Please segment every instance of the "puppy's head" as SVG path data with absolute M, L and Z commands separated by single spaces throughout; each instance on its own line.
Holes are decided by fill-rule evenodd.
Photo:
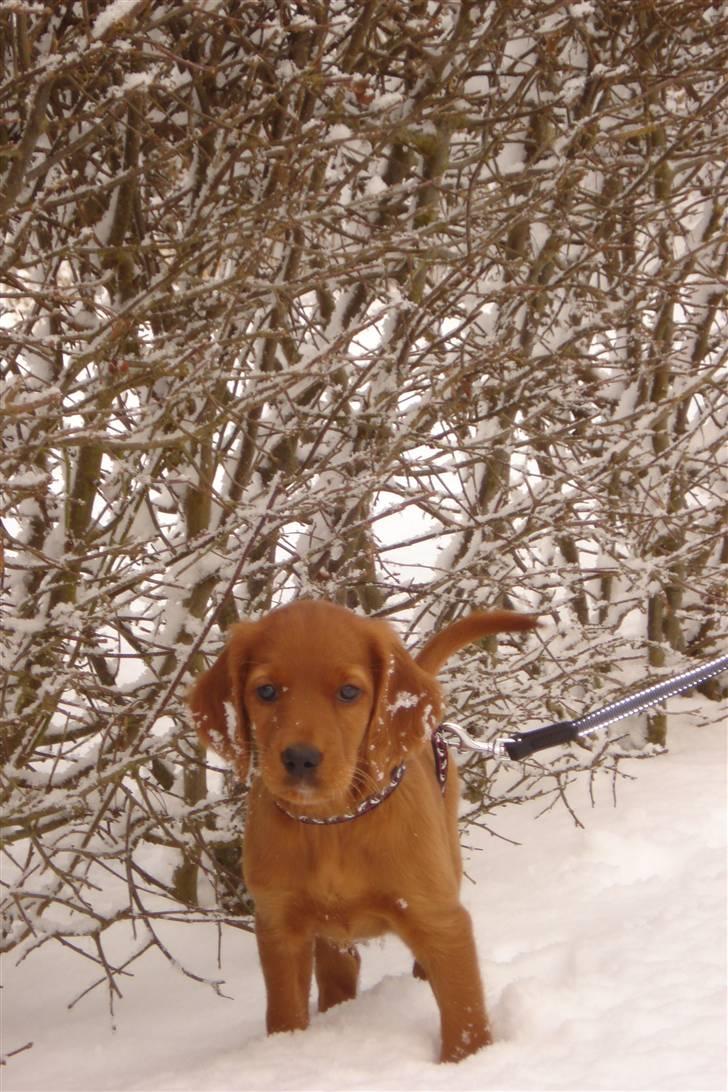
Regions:
M 267 788 L 276 798 L 297 806 L 327 807 L 355 795 L 367 795 L 388 783 L 392 770 L 420 745 L 435 725 L 441 709 L 440 690 L 434 679 L 417 666 L 387 623 L 363 618 L 327 602 L 299 601 L 275 611 L 255 623 L 243 623 L 232 627 L 227 645 L 215 664 L 198 679 L 189 700 L 202 740 L 231 762 L 241 780 L 246 777 L 252 756 Z

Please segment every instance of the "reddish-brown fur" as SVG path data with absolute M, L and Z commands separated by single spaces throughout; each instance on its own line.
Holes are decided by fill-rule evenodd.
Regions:
M 387 623 L 361 617 L 331 603 L 301 600 L 273 612 L 257 622 L 234 625 L 225 650 L 194 687 L 189 701 L 203 741 L 227 757 L 243 780 L 255 759 L 244 845 L 244 873 L 256 906 L 256 934 L 267 991 L 267 1028 L 270 1033 L 307 1027 L 310 984 L 315 970 L 320 1012 L 356 995 L 359 961 L 353 942 L 391 932 L 398 934 L 415 955 L 417 974 L 429 980 L 441 1014 L 441 1061 L 458 1061 L 491 1041 L 470 917 L 459 901 L 461 867 L 457 825 L 457 771 L 452 762 L 444 796 L 435 778 L 431 748 L 424 743 L 440 719 L 442 699 L 434 674 L 456 649 L 489 633 L 533 628 L 535 618 L 501 610 L 470 615 L 432 637 L 413 659 Z M 284 813 L 278 803 L 294 814 L 324 817 L 350 813 L 359 801 L 388 784 L 393 767 L 404 760 L 407 769 L 401 784 L 381 806 L 350 822 L 327 826 L 307 825 Z M 313 748 L 321 758 L 315 769 L 293 777 L 281 757 L 292 748 Z M 275 700 L 263 701 L 258 691 L 265 686 L 277 687 Z M 357 687 L 355 700 L 342 700 L 341 687 Z M 228 726 L 223 703 L 232 704 L 235 724 Z

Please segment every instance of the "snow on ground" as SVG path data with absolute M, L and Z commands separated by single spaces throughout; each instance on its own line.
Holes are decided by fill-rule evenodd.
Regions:
M 3 1013 L 5 1052 L 33 1040 L 34 1047 L 10 1059 L 3 1078 L 3 1092 L 81 1090 L 230 1090 L 396 1090 L 523 1089 L 699 1090 L 726 1089 L 726 725 L 697 728 L 684 718 L 672 722 L 670 755 L 630 765 L 636 780 L 620 784 L 616 809 L 606 780 L 592 809 L 585 794 L 577 809 L 586 829 L 578 829 L 562 807 L 534 821 L 535 808 L 509 808 L 496 818 L 495 827 L 518 847 L 479 831 L 468 833 L 466 900 L 474 920 L 497 1043 L 456 1066 L 437 1066 L 438 1016 L 428 986 L 410 977 L 411 958 L 396 941 L 370 944 L 365 951 L 361 997 L 313 1020 L 308 1031 L 266 1039 L 263 1028 L 264 997 L 252 936 L 232 932 L 223 939 L 227 1000 L 174 972 L 160 957 L 149 956 L 126 983 L 112 1030 L 105 998 L 96 990 L 68 1012 L 65 1002 L 87 982 L 88 969 L 75 955 L 48 948 L 18 967 L 6 959 Z M 216 977 L 217 938 L 213 928 L 184 926 L 165 935 L 187 963 L 209 977 Z

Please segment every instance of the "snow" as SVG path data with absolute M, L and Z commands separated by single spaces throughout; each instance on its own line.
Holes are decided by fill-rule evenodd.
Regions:
M 397 692 L 388 708 L 389 714 L 394 715 L 402 709 L 410 709 L 415 707 L 420 701 L 421 695 L 414 694 L 406 692 Z
M 96 17 L 90 34 L 93 39 L 99 39 L 117 23 L 121 22 L 129 16 L 134 14 L 134 10 L 138 6 L 134 0 L 112 0 L 111 4 Z
M 610 780 L 597 781 L 593 808 L 584 785 L 569 798 L 584 826 L 581 830 L 561 806 L 536 819 L 537 804 L 505 809 L 490 820 L 500 839 L 472 827 L 464 833 L 467 877 L 463 896 L 473 915 L 496 1044 L 455 1066 L 437 1066 L 438 1014 L 427 984 L 411 978 L 411 957 L 395 940 L 363 948 L 363 982 L 359 999 L 313 1018 L 308 1031 L 266 1039 L 263 1027 L 264 996 L 252 935 L 230 930 L 222 935 L 222 972 L 217 964 L 217 929 L 204 925 L 166 926 L 164 938 L 177 958 L 208 979 L 225 979 L 222 995 L 175 972 L 156 951 L 134 966 L 136 974 L 122 979 L 123 999 L 116 1002 L 113 1031 L 106 998 L 95 989 L 68 1011 L 67 1002 L 90 983 L 93 971 L 73 952 L 47 946 L 18 965 L 5 958 L 4 1049 L 9 1053 L 32 1041 L 34 1046 L 8 1059 L 3 1092 L 81 1090 L 344 1090 L 575 1089 L 705 1090 L 726 1088 L 726 891 L 725 882 L 726 752 L 725 722 L 697 728 L 687 715 L 671 720 L 670 754 L 627 766 L 632 779 L 619 782 L 615 807 Z

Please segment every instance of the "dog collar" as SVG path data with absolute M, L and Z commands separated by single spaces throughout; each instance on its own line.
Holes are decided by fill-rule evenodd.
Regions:
M 374 810 L 381 804 L 396 790 L 404 775 L 407 766 L 403 763 L 395 767 L 392 771 L 389 784 L 381 791 L 362 800 L 352 812 L 323 818 L 293 813 L 283 806 L 278 800 L 274 801 L 279 810 L 290 818 L 306 824 L 321 826 L 338 824 L 351 821 L 364 815 Z
M 389 784 L 385 789 L 368 797 L 359 803 L 353 812 L 321 818 L 293 813 L 283 806 L 278 800 L 274 801 L 279 810 L 290 818 L 306 824 L 320 826 L 333 825 L 352 821 L 374 810 L 394 792 L 400 783 L 406 770 L 405 764 L 401 763 L 392 770 Z M 448 763 L 448 748 L 442 734 L 442 726 L 433 731 L 432 742 L 436 774 L 440 790 L 444 793 L 447 779 Z

